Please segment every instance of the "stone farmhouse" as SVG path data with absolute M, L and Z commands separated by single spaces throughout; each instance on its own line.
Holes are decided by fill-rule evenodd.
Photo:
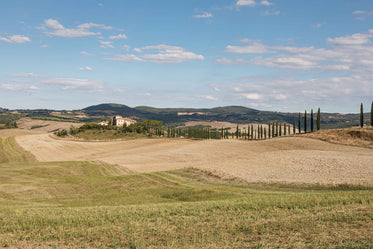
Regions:
M 127 127 L 128 126 L 132 124 L 136 123 L 136 121 L 132 119 L 128 118 L 124 118 L 121 116 L 117 115 L 112 118 L 112 124 L 115 126 L 123 126 L 125 123 Z

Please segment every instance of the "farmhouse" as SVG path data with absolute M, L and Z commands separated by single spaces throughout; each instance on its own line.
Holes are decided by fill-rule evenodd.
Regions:
M 132 124 L 136 123 L 136 121 L 132 119 L 128 118 L 124 118 L 121 116 L 117 115 L 112 118 L 112 124 L 115 126 L 123 126 L 125 123 L 127 127 L 128 126 Z

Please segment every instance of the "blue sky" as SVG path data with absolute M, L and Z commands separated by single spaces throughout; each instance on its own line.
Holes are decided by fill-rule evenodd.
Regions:
M 291 112 L 320 107 L 325 111 L 346 113 L 359 111 L 361 101 L 369 110 L 373 95 L 373 0 L 297 0 L 177 0 L 146 1 L 92 0 L 57 1 L 49 0 L 3 0 L 0 6 L 0 107 L 13 109 L 18 108 L 78 109 L 101 103 L 119 103 L 131 106 L 147 105 L 158 107 L 211 107 L 233 105 L 240 105 L 258 109 Z

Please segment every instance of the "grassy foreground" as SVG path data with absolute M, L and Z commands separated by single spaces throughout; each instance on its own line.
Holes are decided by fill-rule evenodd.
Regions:
M 368 187 L 350 186 L 315 186 L 250 184 L 223 180 L 209 173 L 193 169 L 133 175 L 120 175 L 114 166 L 89 162 L 30 162 L 27 153 L 11 149 L 15 148 L 13 138 L 1 138 L 1 153 L 9 159 L 0 162 L 0 247 L 62 248 L 237 248 L 373 248 L 373 189 Z

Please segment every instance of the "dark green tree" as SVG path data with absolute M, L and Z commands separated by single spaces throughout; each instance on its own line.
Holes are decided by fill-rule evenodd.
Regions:
M 268 126 L 268 138 L 270 139 L 271 136 L 270 135 L 271 131 L 270 133 L 271 129 L 271 124 L 269 121 Z
M 301 126 L 301 115 L 299 111 L 298 127 L 298 133 L 301 133 L 301 129 L 302 131 Z
M 275 124 L 273 121 L 272 126 L 272 137 L 275 137 Z
M 276 121 L 276 136 L 279 136 L 279 130 L 278 121 Z
M 282 136 L 282 126 L 280 122 L 279 127 L 279 136 Z
M 371 109 L 371 119 L 370 124 L 373 128 L 373 102 L 372 100 Z
M 314 120 L 313 109 L 311 109 L 311 125 L 310 123 L 311 128 L 311 132 L 315 131 L 314 130 Z
M 267 136 L 266 127 L 264 127 L 264 139 L 267 139 Z
M 306 134 L 307 132 L 307 111 L 305 110 L 304 124 L 304 130 Z
M 320 108 L 318 108 L 317 119 L 317 130 L 320 130 L 321 128 L 321 115 Z
M 288 135 L 287 134 L 287 129 L 286 131 L 287 126 L 285 122 L 284 124 L 284 136 Z
M 363 103 L 361 103 L 360 110 L 360 123 L 361 129 L 363 127 L 364 123 L 364 118 L 363 107 Z
M 294 117 L 293 124 L 293 134 L 297 133 L 296 132 L 296 122 Z

